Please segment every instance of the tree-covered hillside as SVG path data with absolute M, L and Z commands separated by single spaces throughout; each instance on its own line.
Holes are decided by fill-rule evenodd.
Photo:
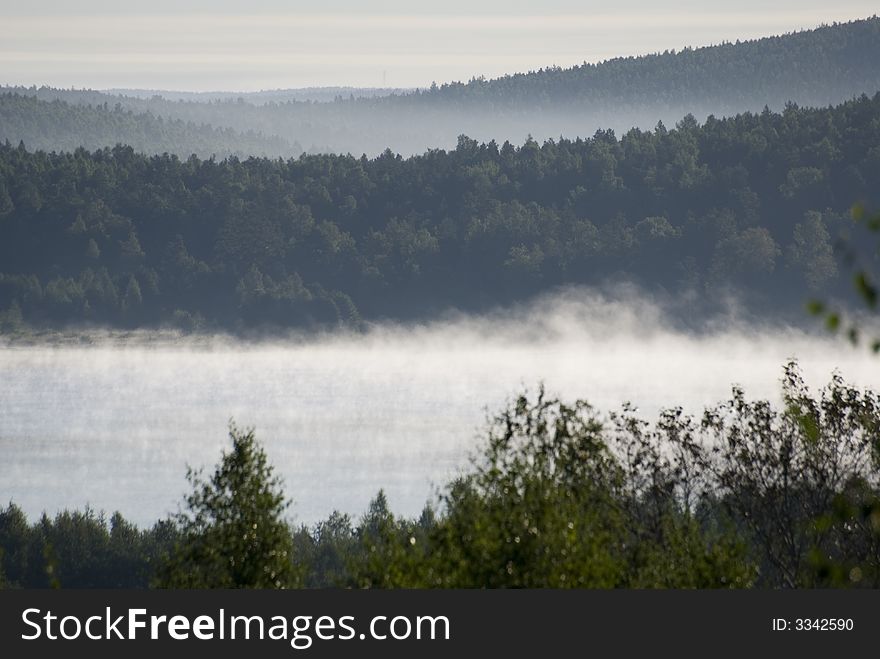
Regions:
M 743 101 L 780 107 L 789 101 L 812 105 L 827 105 L 852 96 L 880 89 L 880 71 L 876 65 L 880 54 L 880 18 L 874 18 L 838 24 L 777 36 L 635 57 L 620 57 L 593 64 L 588 63 L 570 68 L 550 67 L 534 72 L 514 74 L 491 80 L 476 79 L 466 84 L 452 83 L 414 94 L 414 98 L 431 99 L 438 98 L 450 103 L 489 103 L 494 107 L 535 107 L 557 108 L 561 105 L 613 108 L 638 107 L 692 111 L 703 107 L 716 114 L 743 111 Z
M 875 17 L 781 36 L 638 57 L 625 57 L 565 69 L 553 67 L 492 80 L 476 79 L 466 83 L 451 83 L 416 92 L 366 98 L 340 97 L 332 102 L 279 100 L 263 95 L 200 102 L 169 93 L 169 98 L 113 95 L 94 91 L 41 88 L 5 88 L 11 92 L 47 100 L 61 99 L 73 104 L 114 107 L 117 103 L 126 110 L 269 136 L 277 135 L 310 151 L 377 155 L 387 148 L 405 155 L 421 153 L 430 148 L 452 148 L 462 132 L 477 140 L 520 143 L 530 135 L 540 141 L 551 138 L 588 136 L 601 127 L 623 132 L 634 126 L 650 130 L 659 119 L 671 125 L 689 112 L 701 120 L 713 113 L 716 117 L 764 109 L 782 110 L 789 100 L 802 106 L 826 106 L 880 90 L 880 19 Z M 61 142 L 44 144 L 48 148 L 68 148 L 72 144 L 89 146 L 74 133 Z M 6 128 L 0 134 L 15 143 L 25 137 Z
M 70 104 L 61 100 L 45 101 L 32 96 L 2 92 L 0 96 L 0 140 L 23 141 L 30 150 L 71 151 L 81 147 L 91 150 L 123 144 L 131 145 L 138 152 L 150 154 L 172 153 L 184 158 L 194 154 L 206 158 L 213 156 L 221 158 L 232 155 L 244 157 L 251 155 L 271 157 L 297 155 L 302 149 L 278 137 L 268 138 L 250 131 L 241 133 L 229 128 L 217 128 L 180 119 L 155 116 L 149 112 L 137 113 L 118 104 L 112 107 L 105 103 L 95 106 Z
M 455 151 L 434 150 L 407 160 L 389 151 L 375 158 L 315 154 L 288 161 L 250 158 L 223 160 L 138 155 L 129 147 L 58 154 L 35 153 L 11 144 L 0 147 L 0 301 L 6 330 L 22 323 L 53 326 L 85 322 L 124 326 L 203 322 L 232 330 L 263 324 L 286 326 L 346 322 L 385 317 L 418 318 L 451 307 L 476 311 L 523 299 L 557 286 L 632 280 L 656 290 L 686 292 L 709 302 L 735 289 L 753 308 L 800 309 L 807 290 L 833 295 L 838 275 L 832 244 L 855 201 L 875 203 L 880 177 L 880 94 L 826 109 L 787 109 L 698 122 L 688 115 L 673 129 L 633 130 L 619 138 L 607 130 L 587 139 L 497 145 L 460 137 Z

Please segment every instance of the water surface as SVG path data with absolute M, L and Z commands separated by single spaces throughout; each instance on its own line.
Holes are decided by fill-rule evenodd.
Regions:
M 550 393 L 586 399 L 600 410 L 617 409 L 623 401 L 633 401 L 648 418 L 664 406 L 681 405 L 693 413 L 728 396 L 732 382 L 745 386 L 748 396 L 777 399 L 782 363 L 796 356 L 812 386 L 822 386 L 836 368 L 851 382 L 880 388 L 880 375 L 873 358 L 836 339 L 783 329 L 747 331 L 731 324 L 697 336 L 668 328 L 651 305 L 619 305 L 595 299 L 563 299 L 511 314 L 480 318 L 460 318 L 418 327 L 379 326 L 363 335 L 333 334 L 305 339 L 242 342 L 224 338 L 143 341 L 94 340 L 88 345 L 25 346 L 0 348 L 0 502 L 16 501 L 31 516 L 68 507 L 120 512 L 143 525 L 174 511 L 186 490 L 186 465 L 212 467 L 227 444 L 228 421 L 255 427 L 294 502 L 290 513 L 299 522 L 313 522 L 338 509 L 358 516 L 379 489 L 384 488 L 395 512 L 414 515 L 434 496 L 434 489 L 467 465 L 468 455 L 478 447 L 487 413 L 495 413 L 514 395 L 543 381 Z

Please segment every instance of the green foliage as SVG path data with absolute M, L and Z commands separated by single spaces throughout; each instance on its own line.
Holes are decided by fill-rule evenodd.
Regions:
M 743 543 L 716 519 L 714 526 L 691 509 L 692 502 L 680 498 L 673 483 L 676 472 L 655 443 L 659 435 L 644 435 L 645 425 L 628 415 L 617 417 L 611 433 L 586 403 L 578 402 L 571 406 L 545 398 L 542 391 L 535 402 L 523 396 L 495 420 L 489 431 L 488 447 L 471 474 L 451 484 L 443 498 L 443 513 L 429 537 L 425 585 L 451 587 L 664 587 L 687 588 L 740 587 L 750 585 L 753 572 Z
M 5 587 L 14 587 L 22 584 L 27 570 L 28 551 L 30 527 L 22 510 L 10 503 L 7 508 L 0 512 L 0 554 L 2 554 L 2 564 Z
M 721 239 L 715 246 L 716 253 L 712 267 L 712 274 L 715 279 L 721 282 L 747 278 L 762 282 L 774 272 L 780 251 L 770 232 L 762 227 L 752 227 Z
M 425 548 L 424 534 L 417 531 L 413 522 L 396 518 L 391 512 L 384 492 L 380 491 L 370 504 L 367 512 L 354 532 L 355 550 L 349 557 L 347 565 L 348 576 L 346 585 L 361 588 L 393 588 L 422 586 Z
M 160 558 L 174 541 L 174 532 L 166 523 L 158 523 L 150 530 L 139 530 L 115 513 L 109 520 L 89 509 L 82 512 L 63 511 L 53 519 L 44 515 L 35 524 L 30 525 L 21 509 L 11 503 L 5 510 L 0 511 L 0 557 L 6 587 L 17 588 L 146 588 Z
M 484 452 L 476 458 L 472 470 L 450 484 L 441 498 L 440 513 L 422 527 L 393 517 L 381 493 L 351 536 L 362 540 L 348 545 L 353 584 L 364 587 L 593 587 L 734 588 L 756 587 L 880 586 L 880 526 L 877 513 L 880 496 L 880 402 L 875 394 L 847 386 L 837 375 L 816 399 L 807 390 L 795 364 L 786 366 L 783 381 L 784 409 L 776 410 L 766 401 L 749 402 L 738 388 L 728 402 L 707 410 L 701 421 L 683 415 L 680 409 L 665 410 L 654 425 L 638 419 L 629 407 L 603 423 L 585 402 L 567 405 L 539 394 L 536 401 L 523 396 L 491 422 Z
M 177 518 L 140 532 L 116 514 L 109 522 L 91 512 L 62 514 L 30 524 L 13 504 L 0 513 L 0 553 L 7 587 L 145 587 L 152 575 L 153 586 L 189 588 L 237 587 L 472 588 L 540 587 L 639 588 L 752 588 L 880 587 L 880 397 L 847 385 L 838 375 L 816 396 L 807 389 L 795 363 L 784 367 L 781 409 L 765 401 L 751 401 L 736 387 L 729 401 L 707 409 L 701 418 L 688 417 L 678 407 L 663 411 L 653 424 L 639 418 L 630 405 L 604 419 L 582 400 L 569 405 L 544 394 L 520 396 L 488 423 L 484 446 L 469 468 L 443 489 L 436 507 L 427 507 L 417 520 L 395 516 L 381 490 L 358 521 L 338 512 L 311 528 L 291 529 L 283 518 L 287 503 L 265 454 L 250 432 L 230 430 L 233 446 L 208 480 L 190 471 L 193 490 Z
M 264 450 L 256 441 L 253 431 L 241 431 L 230 426 L 231 451 L 224 453 L 212 476 L 206 480 L 197 472 L 189 470 L 187 477 L 194 491 L 185 498 L 185 510 L 180 512 L 175 519 L 180 538 L 159 572 L 157 586 L 168 588 L 286 588 L 298 585 L 298 577 L 293 566 L 291 530 L 283 516 L 289 503 L 281 490 L 281 480 L 275 476 Z
M 298 529 L 294 535 L 294 560 L 304 574 L 304 587 L 341 587 L 350 585 L 349 576 L 358 544 L 355 530 L 350 516 L 334 511 L 327 519 L 318 523 L 311 529 L 305 526 Z
M 873 265 L 877 257 L 874 234 L 880 231 L 880 213 L 872 213 L 862 204 L 857 204 L 851 208 L 851 215 L 855 225 L 855 229 L 867 234 L 864 238 L 863 242 L 872 246 L 867 253 L 863 244 L 859 244 L 854 237 L 844 236 L 837 247 L 852 271 L 852 282 L 853 288 L 862 307 L 872 314 L 877 313 L 878 291 L 877 277 Z M 827 329 L 834 333 L 844 328 L 849 341 L 855 345 L 863 341 L 865 330 L 857 320 L 845 317 L 844 313 L 833 305 L 818 299 L 813 299 L 806 304 L 809 313 L 822 319 Z M 880 353 L 880 337 L 873 336 L 866 339 L 873 353 Z
M 603 440 L 602 427 L 584 404 L 571 407 L 545 399 L 542 392 L 535 403 L 521 396 L 512 407 L 497 417 L 490 428 L 486 449 L 471 474 L 453 483 L 443 497 L 444 515 L 432 537 L 436 545 L 431 548 L 435 585 L 449 587 L 610 587 L 621 584 L 625 570 L 622 513 L 614 502 L 621 475 Z
M 793 235 L 793 241 L 789 248 L 787 256 L 789 267 L 800 268 L 804 273 L 804 279 L 810 291 L 820 290 L 838 275 L 838 269 L 834 254 L 831 238 L 825 219 L 821 213 L 815 212 L 809 212 L 805 215 L 803 223 L 795 224 Z
M 703 453 L 695 423 L 678 408 L 662 411 L 659 418 L 653 425 L 637 417 L 630 405 L 625 405 L 621 413 L 613 415 L 609 443 L 622 468 L 621 504 L 627 515 L 629 564 L 626 584 L 631 587 L 742 588 L 754 585 L 756 573 L 754 557 L 750 555 L 749 544 L 739 534 L 733 521 L 718 505 L 717 494 L 701 461 Z
M 702 424 L 710 440 L 700 462 L 711 477 L 712 489 L 743 531 L 760 565 L 759 585 L 779 587 L 818 587 L 840 579 L 829 572 L 829 564 L 848 564 L 851 570 L 858 570 L 860 585 L 880 586 L 880 530 L 872 511 L 880 510 L 880 445 L 877 440 L 880 429 L 880 399 L 872 392 L 862 392 L 845 384 L 838 374 L 816 399 L 810 395 L 794 363 L 786 367 L 783 382 L 784 411 L 775 411 L 766 401 L 747 402 L 741 390 L 735 389 L 732 400 L 706 413 Z
M 782 113 L 743 114 L 724 119 L 682 120 L 675 129 L 633 130 L 618 138 L 612 131 L 598 131 L 591 139 L 526 141 L 520 148 L 462 137 L 458 148 L 404 159 L 388 151 L 373 159 L 316 154 L 293 160 L 206 160 L 140 156 L 127 147 L 53 155 L 0 144 L 0 178 L 13 208 L 0 219 L 0 310 L 17 303 L 23 325 L 51 329 L 82 322 L 123 327 L 169 324 L 239 331 L 259 326 L 296 327 L 358 326 L 364 320 L 422 318 L 448 308 L 479 312 L 567 285 L 600 285 L 612 278 L 629 280 L 653 290 L 694 293 L 695 311 L 707 314 L 716 309 L 723 289 L 735 289 L 747 309 L 770 314 L 795 313 L 805 287 L 818 296 L 843 299 L 852 287 L 838 276 L 831 245 L 844 227 L 841 199 L 873 199 L 880 161 L 874 153 L 880 94 L 821 109 L 786 108 Z M 872 277 L 858 278 L 858 291 L 870 301 L 874 287 Z M 805 194 L 783 194 L 797 181 Z M 803 173 L 811 168 L 823 172 L 821 180 Z

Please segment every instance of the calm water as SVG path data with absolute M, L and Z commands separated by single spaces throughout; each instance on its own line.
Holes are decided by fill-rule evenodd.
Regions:
M 649 418 L 662 406 L 680 404 L 694 412 L 727 396 L 734 381 L 744 386 L 749 396 L 776 399 L 782 363 L 797 356 L 811 385 L 824 384 L 836 366 L 850 382 L 880 387 L 880 374 L 872 358 L 839 342 L 782 331 L 746 334 L 730 329 L 699 338 L 659 329 L 650 309 L 606 308 L 607 315 L 565 304 L 504 319 L 461 320 L 415 328 L 383 328 L 358 337 L 340 335 L 308 340 L 244 344 L 221 339 L 179 343 L 162 340 L 152 345 L 114 341 L 79 347 L 19 347 L 0 350 L 0 502 L 14 501 L 32 516 L 66 507 L 118 510 L 141 525 L 174 511 L 186 490 L 185 465 L 212 467 L 227 444 L 227 424 L 231 417 L 241 426 L 255 426 L 294 501 L 292 512 L 297 521 L 314 522 L 336 509 L 360 515 L 380 487 L 385 489 L 395 512 L 416 515 L 438 486 L 467 464 L 467 455 L 476 448 L 487 412 L 494 412 L 519 391 L 543 381 L 551 393 L 585 398 L 602 410 L 616 409 L 624 400 L 634 401 Z

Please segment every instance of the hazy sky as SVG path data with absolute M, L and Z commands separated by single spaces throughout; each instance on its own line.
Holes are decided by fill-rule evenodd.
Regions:
M 649 0 L 545 0 L 541 3 L 510 0 L 379 1 L 347 0 L 300 2 L 285 0 L 154 0 L 134 3 L 117 0 L 0 0 L 0 84 L 27 84 L 101 88 L 128 87 L 188 90 L 251 90 L 311 86 L 426 86 L 433 81 L 466 80 L 479 74 L 489 77 L 551 65 L 567 66 L 622 55 L 639 54 L 769 35 L 867 16 L 877 13 L 877 0 L 799 0 L 718 2 L 675 0 L 660 3 Z

